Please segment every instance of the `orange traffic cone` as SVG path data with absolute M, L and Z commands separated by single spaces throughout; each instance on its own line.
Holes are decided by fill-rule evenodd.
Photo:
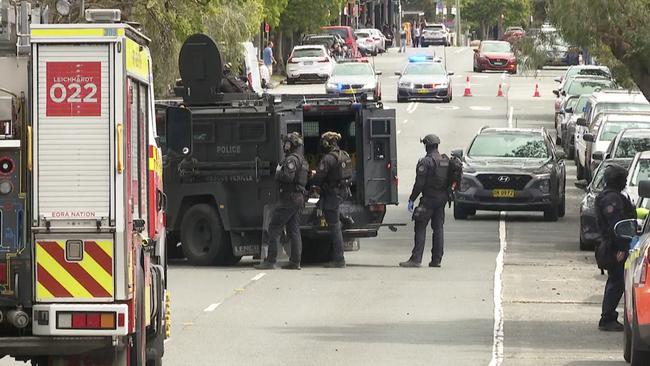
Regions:
M 469 74 L 466 78 L 466 86 L 464 92 L 464 96 L 466 97 L 470 97 L 472 96 L 471 89 L 470 79 Z
M 539 90 L 539 86 L 536 82 L 535 89 L 533 97 L 541 97 Z
M 502 88 L 502 84 L 500 83 L 498 88 L 497 97 L 504 97 L 503 91 Z

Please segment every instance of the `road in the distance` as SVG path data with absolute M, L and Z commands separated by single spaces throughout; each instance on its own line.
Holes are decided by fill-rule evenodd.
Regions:
M 401 206 L 389 208 L 385 222 L 404 222 L 409 224 L 397 232 L 381 231 L 379 238 L 362 240 L 360 252 L 345 253 L 349 268 L 337 270 L 308 266 L 301 271 L 256 271 L 250 258 L 231 268 L 193 268 L 176 262 L 169 271 L 172 300 L 173 336 L 166 344 L 165 365 L 438 365 L 443 366 L 488 365 L 493 358 L 495 319 L 494 279 L 496 258 L 502 245 L 507 244 L 503 274 L 503 307 L 496 313 L 503 314 L 503 347 L 498 347 L 494 365 L 531 365 L 610 366 L 621 365 L 621 334 L 602 334 L 596 330 L 603 279 L 594 268 L 592 254 L 577 252 L 577 209 L 579 193 L 568 180 L 567 217 L 557 223 L 545 223 L 539 214 L 508 214 L 502 224 L 498 213 L 482 213 L 467 221 L 454 221 L 451 210 L 447 210 L 445 255 L 442 268 L 401 269 L 396 265 L 410 256 L 414 230 L 405 206 L 414 179 L 416 162 L 424 153 L 419 139 L 430 132 L 441 136 L 443 151 L 465 147 L 481 126 L 508 126 L 508 113 L 513 110 L 512 124 L 524 127 L 552 127 L 552 77 L 560 71 L 544 71 L 542 79 L 471 73 L 472 50 L 465 48 L 446 48 L 448 69 L 455 72 L 454 85 L 455 97 L 451 104 L 429 103 L 395 103 L 397 77 L 393 74 L 407 62 L 407 56 L 394 52 L 374 58 L 377 69 L 382 71 L 383 102 L 397 111 L 399 188 Z M 323 92 L 323 85 L 280 86 L 275 92 L 302 93 Z M 471 74 L 473 98 L 462 97 L 466 74 Z M 504 83 L 509 98 L 496 98 L 498 83 Z M 536 81 L 544 98 L 532 98 Z M 409 54 L 435 51 L 432 47 L 426 50 L 409 50 Z M 429 234 L 424 261 L 430 249 Z M 574 168 L 569 168 L 569 177 L 574 178 Z M 2 359 L 0 365 L 15 364 Z

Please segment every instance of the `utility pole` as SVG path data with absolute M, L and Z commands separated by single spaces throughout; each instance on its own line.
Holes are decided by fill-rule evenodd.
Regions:
M 456 38 L 457 42 L 457 46 L 462 46 L 461 41 L 461 34 L 462 36 L 461 27 L 461 15 L 460 4 L 460 0 L 456 0 L 456 30 L 457 34 Z

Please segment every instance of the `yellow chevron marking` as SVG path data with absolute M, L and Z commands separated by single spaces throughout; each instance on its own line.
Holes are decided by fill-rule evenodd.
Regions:
M 54 295 L 49 292 L 39 281 L 37 284 L 36 292 L 37 294 L 37 299 L 49 299 L 54 298 Z
M 37 263 L 40 264 L 51 274 L 53 278 L 57 281 L 75 298 L 93 298 L 93 296 L 70 274 L 53 258 L 39 244 L 37 248 Z
M 83 257 L 83 260 L 77 263 L 99 283 L 108 293 L 113 294 L 113 278 L 86 252 Z M 56 242 L 62 249 L 66 248 L 64 242 Z
M 113 258 L 113 242 L 109 240 L 110 241 L 95 241 L 98 245 L 109 257 Z

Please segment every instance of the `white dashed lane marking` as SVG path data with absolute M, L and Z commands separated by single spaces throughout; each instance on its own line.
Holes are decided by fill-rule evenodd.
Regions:
M 266 273 L 262 273 L 264 272 L 260 273 L 255 276 L 250 280 L 252 281 L 257 281 L 266 275 Z
M 478 111 L 488 111 L 492 110 L 492 107 L 490 106 L 471 106 L 469 107 L 471 110 Z
M 218 308 L 221 304 L 222 303 L 213 303 L 204 309 L 204 312 L 212 312 Z

